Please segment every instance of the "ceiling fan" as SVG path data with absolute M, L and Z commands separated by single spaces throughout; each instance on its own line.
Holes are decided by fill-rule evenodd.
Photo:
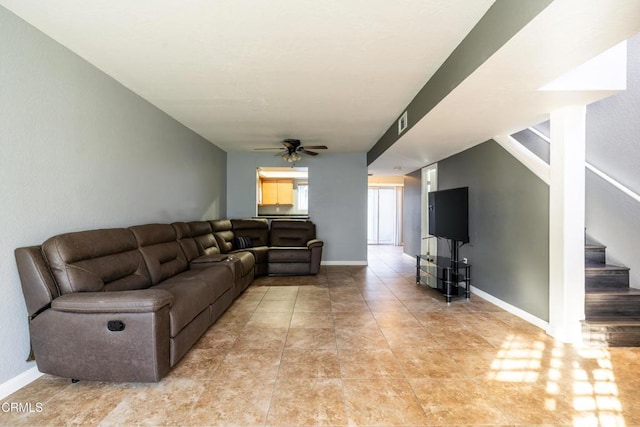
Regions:
M 328 147 L 323 145 L 313 146 L 301 146 L 301 141 L 298 139 L 285 139 L 280 142 L 284 145 L 284 149 L 276 148 L 257 148 L 253 150 L 275 150 L 273 149 L 282 150 L 275 155 L 280 155 L 286 162 L 293 163 L 302 159 L 301 153 L 313 156 L 320 154 L 309 150 L 320 149 L 328 149 Z

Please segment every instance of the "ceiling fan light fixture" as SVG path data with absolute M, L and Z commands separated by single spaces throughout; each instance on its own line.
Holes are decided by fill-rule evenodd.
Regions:
M 289 162 L 295 162 L 301 160 L 301 158 L 302 158 L 300 154 L 296 152 L 293 152 L 289 157 Z
M 298 153 L 297 152 L 294 152 L 290 153 L 286 153 L 282 155 L 282 158 L 286 161 L 290 163 L 293 163 L 298 161 L 301 160 L 302 156 Z

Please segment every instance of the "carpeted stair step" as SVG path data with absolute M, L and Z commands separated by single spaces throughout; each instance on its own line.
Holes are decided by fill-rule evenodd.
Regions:
M 585 262 L 585 287 L 587 291 L 592 290 L 619 289 L 629 287 L 629 268 L 625 267 L 591 262 Z

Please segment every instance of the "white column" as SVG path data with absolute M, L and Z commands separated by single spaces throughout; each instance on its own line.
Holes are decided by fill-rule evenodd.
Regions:
M 566 343 L 572 343 L 581 341 L 581 321 L 584 317 L 585 283 L 584 257 L 585 209 L 585 126 L 586 106 L 570 106 L 551 113 L 550 198 L 550 238 L 549 325 L 548 334 Z

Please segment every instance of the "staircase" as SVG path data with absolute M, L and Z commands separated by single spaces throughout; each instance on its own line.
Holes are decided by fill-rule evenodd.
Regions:
M 640 289 L 629 288 L 629 268 L 606 264 L 606 246 L 594 244 L 586 244 L 585 249 L 585 319 L 583 323 L 583 338 L 586 343 L 603 346 L 618 347 L 640 346 Z
M 585 319 L 582 325 L 583 341 L 595 345 L 617 347 L 640 347 L 640 290 L 629 287 L 629 268 L 606 264 L 606 247 L 598 244 L 585 244 Z M 540 159 L 545 164 L 550 165 L 550 122 L 548 121 L 511 135 L 513 139 Z M 585 167 L 608 183 L 636 201 L 640 203 L 640 196 L 586 162 Z

